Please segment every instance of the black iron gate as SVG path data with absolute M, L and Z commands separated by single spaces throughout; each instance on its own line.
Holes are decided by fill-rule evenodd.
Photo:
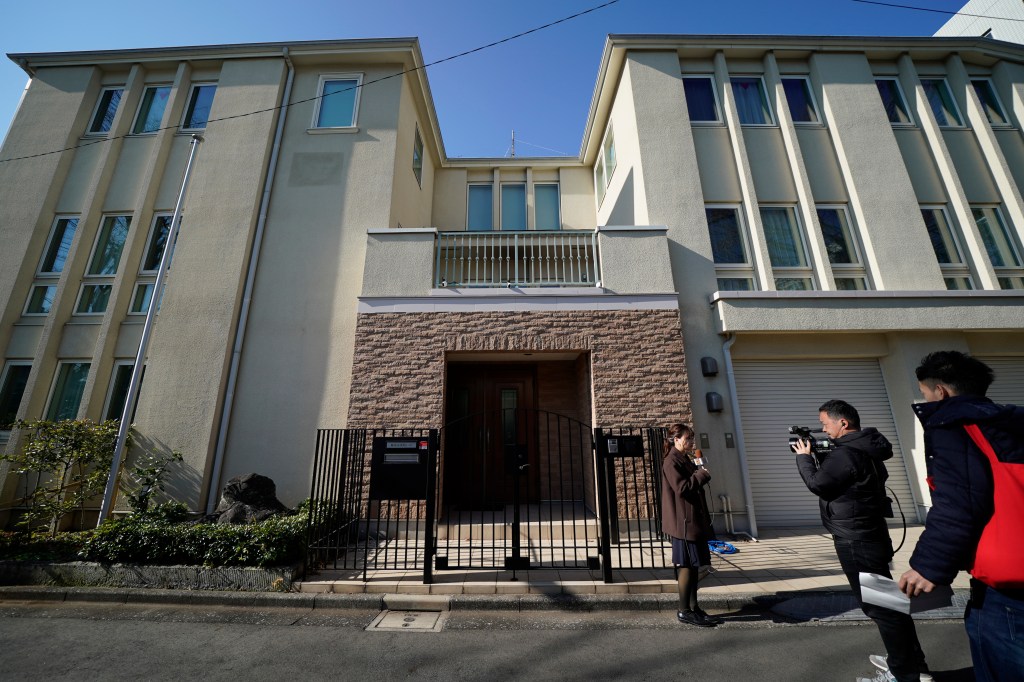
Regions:
M 601 570 L 605 582 L 612 582 L 614 569 L 670 567 L 669 544 L 660 532 L 659 484 L 664 434 L 661 429 L 594 428 L 569 417 L 541 410 L 505 409 L 481 412 L 455 420 L 439 431 L 422 429 L 392 430 L 359 429 L 318 430 L 311 496 L 308 568 L 345 569 L 366 579 L 369 570 L 422 570 L 424 583 L 432 582 L 433 570 L 520 570 L 546 568 Z

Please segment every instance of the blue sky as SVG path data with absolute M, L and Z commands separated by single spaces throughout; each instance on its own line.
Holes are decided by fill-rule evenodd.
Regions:
M 499 157 L 507 154 L 512 130 L 516 131 L 518 156 L 577 155 L 606 35 L 610 33 L 793 34 L 816 35 L 931 35 L 948 19 L 947 15 L 859 3 L 852 0 L 742 0 L 710 2 L 683 0 L 620 0 L 615 4 L 528 36 L 427 70 L 447 152 L 450 157 Z M 296 0 L 177 0 L 159 6 L 136 1 L 106 0 L 98 5 L 80 0 L 37 0 L 33 2 L 5 2 L 0 10 L 0 48 L 5 53 L 71 51 L 236 43 L 382 37 L 418 37 L 427 63 L 519 33 L 595 6 L 607 0 L 371 0 L 367 2 Z M 21 69 L 5 58 L 0 61 L 0 132 L 6 133 L 28 78 Z M 896 3 L 956 11 L 966 0 L 892 0 Z

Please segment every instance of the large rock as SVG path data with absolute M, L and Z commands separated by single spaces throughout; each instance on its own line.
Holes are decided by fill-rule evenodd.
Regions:
M 276 498 L 276 486 L 272 479 L 255 473 L 250 473 L 230 479 L 224 486 L 219 504 L 210 520 L 220 524 L 242 524 L 262 521 L 274 515 L 291 513 L 291 511 Z

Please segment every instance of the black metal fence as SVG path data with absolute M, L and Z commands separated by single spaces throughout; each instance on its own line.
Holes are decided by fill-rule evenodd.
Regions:
M 422 570 L 424 583 L 432 582 L 433 570 L 519 570 L 552 568 L 601 570 L 605 581 L 612 582 L 614 569 L 670 567 L 669 542 L 660 532 L 660 472 L 664 434 L 662 429 L 620 428 L 591 428 L 577 420 L 550 412 L 510 408 L 471 416 L 452 422 L 439 431 L 423 429 L 390 430 L 374 429 L 318 430 L 313 473 L 307 569 L 347 570 L 366 579 L 369 570 Z

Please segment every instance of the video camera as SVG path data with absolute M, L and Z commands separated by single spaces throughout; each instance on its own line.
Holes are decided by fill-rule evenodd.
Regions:
M 791 435 L 789 439 L 789 447 L 792 452 L 796 453 L 796 445 L 799 440 L 804 440 L 809 441 L 811 445 L 810 449 L 812 454 L 819 454 L 826 453 L 832 450 L 834 446 L 830 438 L 826 437 L 817 437 L 812 434 L 817 433 L 824 433 L 820 431 L 814 431 L 808 427 L 794 426 L 789 426 L 788 431 Z

